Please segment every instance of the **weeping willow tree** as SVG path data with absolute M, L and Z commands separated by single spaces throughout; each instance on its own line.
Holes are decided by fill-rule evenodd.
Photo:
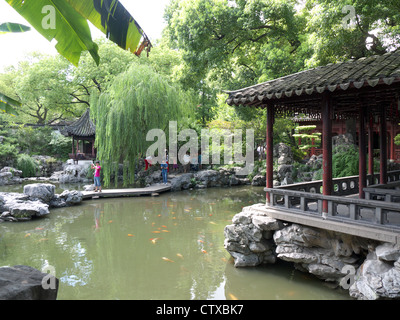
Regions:
M 170 83 L 165 77 L 157 73 L 149 66 L 133 64 L 128 70 L 117 77 L 109 88 L 101 94 L 92 98 L 91 107 L 91 115 L 96 125 L 96 145 L 98 157 L 101 162 L 105 186 L 109 186 L 113 175 L 118 176 L 119 163 L 124 165 L 123 182 L 125 186 L 134 183 L 134 174 L 139 158 L 145 154 L 148 147 L 155 142 L 146 141 L 146 135 L 150 129 L 162 129 L 168 138 L 169 121 L 176 121 L 181 124 L 186 123 L 194 112 L 192 108 L 193 104 L 192 96 L 175 85 Z M 114 178 L 115 186 L 118 182 L 117 178 Z

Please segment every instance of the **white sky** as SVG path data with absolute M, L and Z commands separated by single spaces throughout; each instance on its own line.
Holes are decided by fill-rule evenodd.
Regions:
M 32 27 L 31 31 L 24 33 L 17 33 L 0 35 L 0 73 L 6 66 L 16 64 L 18 61 L 23 60 L 25 55 L 33 51 L 38 51 L 50 54 L 57 54 L 54 45 L 49 42 Z M 165 24 L 163 17 L 164 9 L 170 0 L 119 0 L 138 23 L 150 39 L 152 41 L 160 38 Z M 0 0 L 0 23 L 9 22 L 21 23 L 30 26 L 28 22 L 13 9 L 6 1 Z M 92 38 L 94 39 L 105 36 L 99 30 L 93 27 L 92 29 Z

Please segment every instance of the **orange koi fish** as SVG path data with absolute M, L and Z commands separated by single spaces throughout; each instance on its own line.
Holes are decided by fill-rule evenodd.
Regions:
M 24 236 L 25 238 L 30 236 L 32 234 L 28 233 Z
M 114 220 L 109 220 L 108 223 L 112 223 L 113 221 Z
M 202 240 L 196 240 L 200 243 L 204 243 L 204 241 Z
M 129 237 L 133 237 L 135 235 L 131 234 L 128 234 Z
M 35 228 L 35 230 L 43 230 L 43 228 L 42 227 L 39 227 Z
M 238 300 L 238 298 L 234 295 L 231 293 L 228 294 L 231 299 L 234 300 Z
M 162 257 L 163 260 L 169 262 L 174 262 L 174 261 L 168 258 L 164 257 Z
M 162 226 L 163 228 L 167 228 L 167 226 L 163 225 Z
M 209 224 L 218 225 L 214 222 L 212 221 L 208 223 L 211 223 Z
M 165 230 L 161 230 L 161 232 L 165 232 L 165 233 L 170 231 L 163 229 Z
M 179 253 L 176 254 L 179 258 L 184 259 L 183 255 Z
M 156 242 L 160 239 L 158 238 L 152 238 L 149 240 L 153 243 L 151 244 L 156 244 Z
M 207 254 L 207 251 L 205 250 L 200 250 L 204 253 Z
M 160 233 L 160 231 L 156 230 L 157 231 L 152 231 L 152 233 Z

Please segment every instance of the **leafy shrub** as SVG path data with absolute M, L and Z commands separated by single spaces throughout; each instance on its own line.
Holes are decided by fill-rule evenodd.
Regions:
M 53 130 L 49 127 L 34 128 L 28 127 L 22 127 L 17 130 L 16 135 L 22 150 L 21 151 L 28 154 L 37 155 L 51 155 L 51 150 L 49 144 L 51 140 L 51 134 Z
M 349 176 L 358 175 L 359 173 L 359 152 L 354 148 L 349 148 L 345 151 L 335 152 L 332 158 L 333 166 L 332 171 L 333 169 L 333 177 L 336 178 Z
M 18 156 L 17 161 L 17 169 L 22 171 L 22 177 L 30 177 L 35 176 L 38 169 L 38 165 L 34 159 L 33 158 L 26 154 L 22 154 Z
M 72 138 L 63 136 L 59 131 L 53 131 L 51 134 L 51 139 L 49 143 L 50 149 L 52 154 L 57 155 L 59 158 L 64 159 L 68 159 L 69 157 L 69 152 L 71 152 L 72 144 Z
M 0 162 L 2 162 L 2 163 L 9 160 L 12 160 L 16 159 L 18 152 L 17 147 L 8 143 L 1 143 L 0 146 Z

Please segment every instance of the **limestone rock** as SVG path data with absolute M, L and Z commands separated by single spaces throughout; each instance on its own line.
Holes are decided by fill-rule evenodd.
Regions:
M 353 297 L 362 300 L 395 299 L 400 299 L 400 269 L 393 263 L 378 259 L 378 254 L 370 255 L 367 258 L 358 270 L 353 284 L 349 289 L 349 294 Z M 389 247 L 389 244 L 383 244 L 384 247 Z
M 0 267 L 0 300 L 56 300 L 58 291 L 59 280 L 55 277 L 55 289 L 49 288 L 47 289 L 42 286 L 42 280 L 47 274 L 30 267 L 17 265 L 13 267 Z
M 359 259 L 354 251 L 354 246 L 357 247 L 357 252 L 368 249 L 366 247 L 360 248 L 356 244 L 356 238 L 342 234 L 319 229 L 293 224 L 273 233 L 274 240 L 277 246 L 276 250 L 277 258 L 287 261 L 290 261 L 300 265 L 305 270 L 326 281 L 331 281 L 339 283 L 345 274 L 342 270 L 346 265 L 350 265 L 355 269 L 357 268 Z
M 275 219 L 266 216 L 256 215 L 258 216 L 253 216 L 252 221 L 255 226 L 262 230 L 267 231 L 278 230 L 282 228 L 283 226 L 281 222 Z
M 83 196 L 82 192 L 74 190 L 70 191 L 69 190 L 65 190 L 59 195 L 55 195 L 50 203 L 50 207 L 54 208 L 58 208 L 76 205 L 76 204 L 80 204 L 82 202 Z
M 384 244 L 377 246 L 375 251 L 377 256 L 380 260 L 389 261 L 395 261 L 399 259 L 400 257 L 400 248 L 393 244 L 388 243 L 384 243 Z
M 5 219 L 8 221 L 24 221 L 29 220 L 35 217 L 41 217 L 49 214 L 49 205 L 37 200 L 31 201 L 28 195 L 16 193 L 0 193 L 0 211 L 5 213 L 5 211 L 10 213 L 8 217 L 13 217 Z
M 23 180 L 22 181 L 21 174 L 22 176 L 22 171 L 16 169 L 11 167 L 5 167 L 0 170 L 0 185 L 6 185 L 21 184 Z
M 235 267 L 255 266 L 261 264 L 272 263 L 276 263 L 275 245 L 272 239 L 272 235 L 271 230 L 275 230 L 282 226 L 275 220 L 275 219 L 257 214 L 255 210 L 257 205 L 244 208 L 242 212 L 235 215 L 232 220 L 233 224 L 226 226 L 224 232 L 225 237 L 224 246 L 234 259 L 234 263 Z
M 192 182 L 192 180 L 191 180 L 194 176 L 194 174 L 192 173 L 186 173 L 176 177 L 171 180 L 171 190 L 174 191 L 184 190 L 189 188 Z
M 55 186 L 51 184 L 30 184 L 24 186 L 24 194 L 29 196 L 30 200 L 31 199 L 39 200 L 45 203 L 50 203 L 51 199 L 54 197 L 55 191 Z

